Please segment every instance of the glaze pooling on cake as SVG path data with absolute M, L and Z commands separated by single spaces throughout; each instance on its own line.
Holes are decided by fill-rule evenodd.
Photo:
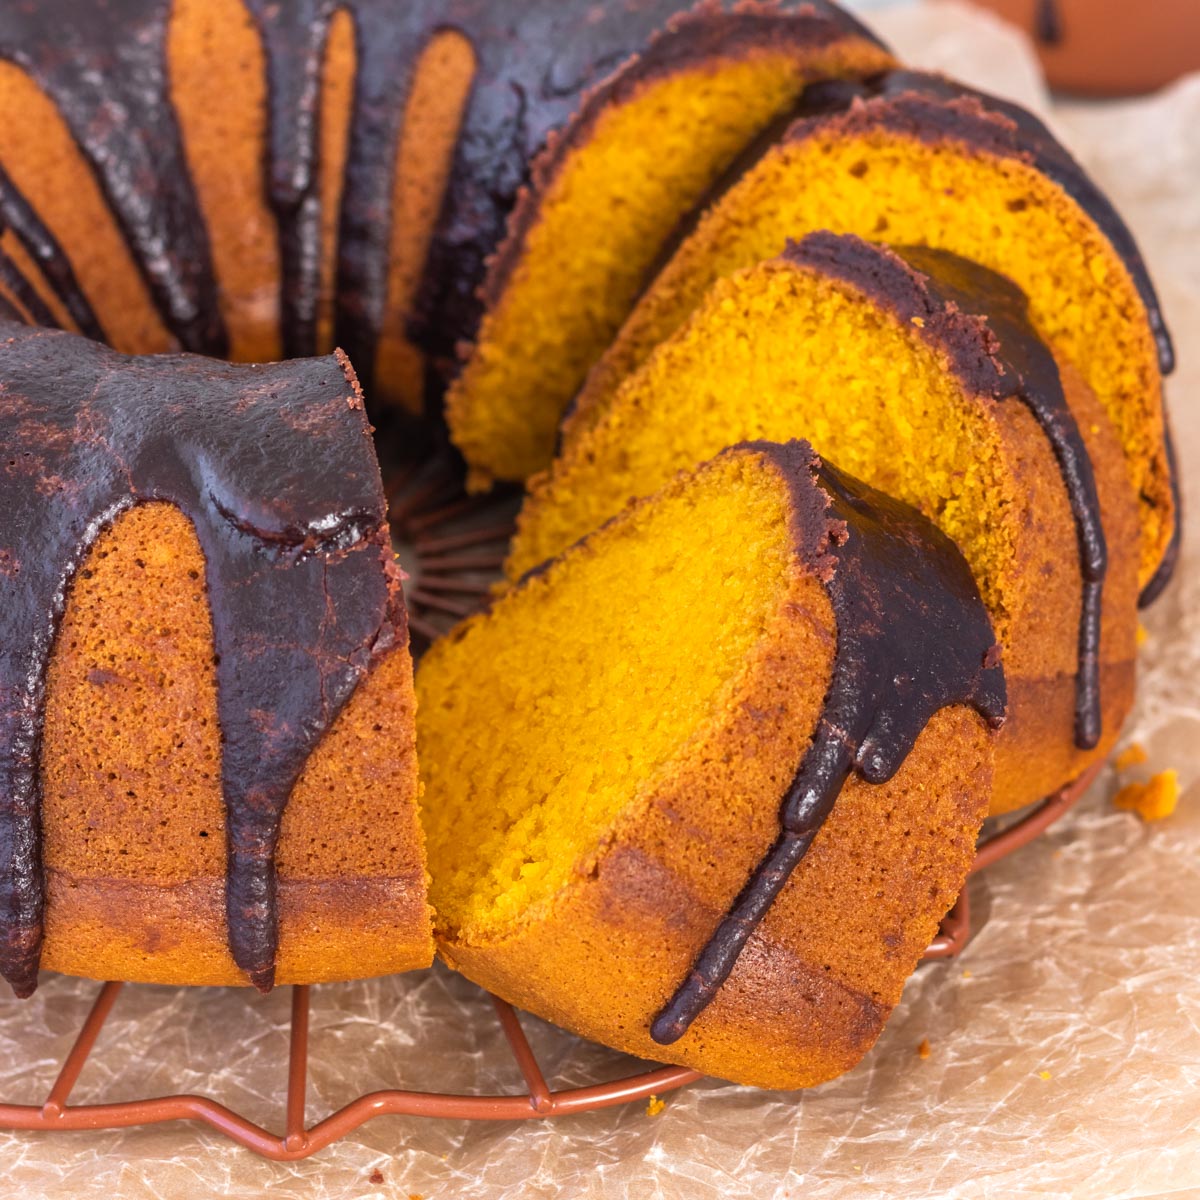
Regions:
M 1004 719 L 1006 688 L 991 624 L 968 567 L 954 544 L 917 513 L 821 462 L 806 443 L 751 442 L 733 449 L 760 452 L 778 465 L 792 492 L 796 550 L 824 583 L 837 619 L 838 640 L 830 689 L 813 740 L 781 804 L 780 835 L 698 957 L 692 971 L 651 1025 L 651 1037 L 664 1045 L 680 1039 L 731 972 L 739 954 L 819 832 L 852 770 L 874 785 L 893 778 L 934 712 L 952 705 L 970 705 L 995 729 Z M 814 479 L 819 492 L 804 481 Z
M 170 501 L 192 521 L 204 553 L 212 613 L 228 841 L 227 910 L 229 943 L 236 963 L 260 989 L 273 985 L 276 927 L 273 855 L 283 807 L 310 754 L 379 656 L 408 638 L 399 580 L 393 569 L 385 504 L 360 393 L 343 356 L 270 366 L 233 366 L 186 356 L 127 358 L 72 335 L 8 325 L 3 330 L 6 377 L 0 412 L 15 438 L 0 471 L 0 508 L 7 514 L 0 553 L 0 686 L 5 700 L 0 718 L 0 895 L 5 915 L 0 971 L 20 996 L 35 988 L 44 903 L 39 830 L 39 747 L 48 663 L 74 571 L 101 530 L 134 504 L 157 500 Z
M 954 370 L 972 392 L 1000 401 L 1015 399 L 1028 406 L 1054 451 L 1077 530 L 1082 597 L 1078 644 L 1075 740 L 1080 749 L 1091 749 L 1100 739 L 1102 722 L 1099 677 L 1103 587 L 1107 566 L 1107 551 L 1094 472 L 1075 417 L 1066 399 L 1055 360 L 1027 320 L 1027 299 L 1008 279 L 953 254 L 922 247 L 894 247 L 889 252 L 850 236 L 815 233 L 788 247 L 783 257 L 846 281 L 894 312 L 900 320 L 917 326 L 923 339 L 945 352 Z M 986 315 L 974 315 L 986 297 Z M 980 357 L 981 340 L 991 355 Z

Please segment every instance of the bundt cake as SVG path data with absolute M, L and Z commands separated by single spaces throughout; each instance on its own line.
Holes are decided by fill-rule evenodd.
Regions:
M 921 245 L 956 253 L 1012 278 L 1028 296 L 1030 320 L 1060 362 L 1075 367 L 1110 416 L 1124 448 L 1142 525 L 1140 580 L 1149 589 L 1155 572 L 1170 555 L 1175 508 L 1161 397 L 1161 376 L 1173 365 L 1170 344 L 1153 289 L 1132 238 L 1102 194 L 1036 119 L 1018 108 L 935 77 L 909 72 L 891 72 L 867 84 L 832 83 L 806 91 L 799 108 L 811 114 L 743 158 L 679 232 L 677 249 L 642 295 L 615 341 L 589 376 L 562 431 L 565 443 L 596 417 L 625 377 L 687 319 L 711 284 L 732 271 L 779 255 L 788 240 L 822 228 L 897 245 Z
M 0 426 L 6 433 L 0 468 L 0 909 L 0 972 L 20 996 L 34 990 L 38 965 L 94 977 L 191 984 L 313 982 L 429 966 L 432 952 L 418 797 L 411 663 L 399 573 L 394 564 L 381 482 L 358 385 L 343 355 L 266 366 L 233 366 L 190 355 L 127 358 L 82 336 L 0 323 Z
M 488 288 L 518 306 L 541 303 L 547 277 L 561 289 L 555 237 L 581 220 L 619 207 L 628 219 L 609 222 L 605 244 L 618 262 L 653 258 L 652 230 L 669 230 L 749 139 L 815 77 L 886 69 L 893 61 L 854 21 L 825 0 L 709 0 L 682 18 L 680 0 L 440 0 L 289 4 L 250 0 L 41 0 L 0 7 L 0 111 L 22 115 L 0 127 L 0 246 L 32 283 L 36 320 L 78 330 L 134 354 L 178 348 L 251 361 L 346 350 L 374 399 L 421 407 L 423 362 L 406 326 L 413 321 L 436 367 L 473 333 L 481 310 L 475 292 L 535 156 L 544 149 L 535 192 L 545 203 L 526 200 Z M 594 254 L 586 287 L 632 286 L 603 255 Z M 582 280 L 585 248 L 570 245 Z
M 805 443 L 740 445 L 627 509 L 431 648 L 418 667 L 418 742 L 426 788 L 424 803 L 440 952 L 459 971 L 521 1007 L 622 1050 L 762 1087 L 817 1084 L 847 1069 L 870 1047 L 965 876 L 987 805 L 992 772 L 989 726 L 1003 717 L 1004 681 L 986 611 L 960 552 L 921 515 L 819 462 Z
M 965 877 L 983 816 L 1040 797 L 1109 748 L 1131 699 L 1137 602 L 1166 581 L 1179 528 L 1160 389 L 1171 347 L 1134 241 L 1081 169 L 1028 113 L 934 77 L 901 72 L 873 35 L 828 0 L 707 0 L 679 15 L 678 0 L 443 0 L 284 4 L 266 0 L 25 0 L 0 7 L 0 272 L 0 976 L 28 996 L 40 965 L 85 976 L 191 984 L 315 982 L 425 967 L 434 953 L 512 1002 L 615 1047 L 765 1087 L 813 1085 L 850 1067 L 870 1046 Z M 532 482 L 504 591 L 428 652 L 414 690 L 406 613 L 365 401 L 351 359 L 393 436 L 443 414 L 476 486 L 554 468 Z
M 782 256 L 715 284 L 685 324 L 624 380 L 595 423 L 571 438 L 549 472 L 532 479 L 507 568 L 511 580 L 568 546 L 622 507 L 737 440 L 804 433 L 817 449 L 872 486 L 918 508 L 959 545 L 974 573 L 996 629 L 1009 687 L 1009 718 L 997 744 L 994 813 L 1035 801 L 1057 789 L 1111 748 L 1132 701 L 1136 644 L 1138 525 L 1121 447 L 1107 415 L 1071 367 L 1061 372 L 1028 323 L 1024 296 L 1003 277 L 945 252 L 903 246 L 896 252 L 849 235 L 815 233 L 790 246 Z

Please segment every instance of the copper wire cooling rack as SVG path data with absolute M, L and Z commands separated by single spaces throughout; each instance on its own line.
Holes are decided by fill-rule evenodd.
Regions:
M 124 985 L 113 982 L 103 984 L 43 1104 L 0 1104 L 0 1128 L 49 1131 L 114 1129 L 186 1120 L 200 1121 L 260 1155 L 278 1161 L 298 1160 L 316 1153 L 375 1118 L 388 1115 L 486 1120 L 514 1120 L 563 1116 L 644 1099 L 682 1087 L 701 1078 L 696 1072 L 680 1066 L 647 1069 L 594 1086 L 555 1090 L 547 1080 L 527 1040 L 516 1012 L 503 1001 L 480 992 L 481 1008 L 489 998 L 525 1084 L 524 1091 L 495 1095 L 441 1093 L 436 1091 L 382 1090 L 363 1095 L 312 1125 L 307 1124 L 307 1092 L 309 986 L 293 986 L 283 1133 L 271 1132 L 209 1096 L 181 1094 L 112 1103 L 69 1104 L 69 1098 Z M 1097 765 L 1072 785 L 1047 800 L 1017 822 L 980 843 L 972 873 L 985 868 L 1040 835 L 1078 800 L 1100 770 Z M 970 937 L 970 918 L 965 890 L 926 953 L 926 960 L 954 957 Z
M 597 1085 L 554 1090 L 540 1066 L 514 1009 L 502 1000 L 480 992 L 481 1007 L 490 1002 L 524 1082 L 524 1090 L 503 1094 L 465 1094 L 389 1089 L 362 1095 L 310 1126 L 307 1111 L 310 987 L 293 986 L 282 1134 L 271 1132 L 211 1097 L 198 1094 L 175 1094 L 121 1102 L 70 1104 L 70 1097 L 122 990 L 121 982 L 103 984 L 43 1104 L 0 1104 L 0 1128 L 37 1131 L 96 1130 L 155 1125 L 175 1121 L 199 1121 L 265 1158 L 287 1162 L 311 1156 L 375 1118 L 390 1115 L 478 1120 L 513 1120 L 556 1117 L 646 1099 L 684 1086 L 701 1078 L 695 1071 L 674 1065 L 648 1068 Z M 436 464 L 397 475 L 388 486 L 398 551 L 409 577 L 405 591 L 417 651 L 461 617 L 481 606 L 498 571 L 511 530 L 514 498 L 465 497 L 458 477 L 447 466 Z M 1080 798 L 1100 770 L 1100 764 L 1002 830 L 989 834 L 978 846 L 972 875 L 1039 836 Z M 968 896 L 965 888 L 925 954 L 925 960 L 951 958 L 960 952 L 971 936 Z

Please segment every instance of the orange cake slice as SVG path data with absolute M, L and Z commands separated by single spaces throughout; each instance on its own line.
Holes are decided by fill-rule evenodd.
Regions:
M 518 1006 L 618 1049 L 761 1087 L 813 1085 L 849 1069 L 870 1048 L 966 874 L 990 794 L 992 725 L 1002 717 L 1004 684 L 986 611 L 958 549 L 923 517 L 816 460 L 805 443 L 741 445 L 632 506 L 435 645 L 418 668 L 418 741 L 426 787 L 423 801 L 441 954 L 457 970 Z

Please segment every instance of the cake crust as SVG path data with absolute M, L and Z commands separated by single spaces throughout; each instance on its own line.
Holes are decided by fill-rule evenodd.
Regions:
M 165 555 L 192 601 L 189 635 L 167 625 L 133 634 L 141 619 L 137 592 L 112 606 L 93 596 L 89 603 L 101 632 L 78 633 L 73 690 L 83 713 L 106 716 L 114 760 L 123 751 L 121 694 L 137 696 L 139 674 L 164 672 L 141 701 L 150 708 L 195 671 L 212 673 L 216 711 L 179 736 L 210 741 L 194 770 L 223 798 L 223 837 L 217 837 L 229 954 L 245 977 L 264 990 L 273 984 L 277 951 L 276 856 L 283 814 L 294 789 L 361 682 L 390 657 L 403 675 L 409 670 L 407 621 L 389 539 L 385 502 L 360 392 L 344 356 L 264 367 L 236 367 L 190 356 L 129 359 L 74 335 L 7 324 L 2 330 L 6 383 L 0 406 L 15 441 L 0 471 L 0 505 L 8 515 L 0 545 L 3 644 L 0 764 L 5 805 L 0 812 L 0 882 L 7 918 L 0 944 L 0 970 L 20 996 L 33 991 L 45 924 L 42 803 L 47 775 L 58 773 L 60 827 L 74 826 L 72 839 L 56 842 L 60 863 L 72 860 L 71 842 L 96 851 L 97 859 L 72 874 L 99 875 L 105 858 L 119 879 L 122 856 L 137 867 L 147 844 L 177 841 L 169 810 L 171 751 L 125 760 L 131 775 L 121 796 L 115 764 L 71 762 L 72 736 L 58 736 L 43 755 L 52 658 L 76 573 L 106 527 L 149 504 L 181 513 L 195 539 L 150 522 L 130 567 L 147 572 Z M 410 777 L 399 828 L 409 841 L 404 887 L 410 889 L 421 843 L 415 827 L 415 777 Z M 193 882 L 212 872 L 212 849 L 182 873 L 167 871 L 166 883 Z M 188 722 L 190 715 L 142 711 L 138 719 Z M 210 812 L 192 838 L 216 834 Z M 194 679 L 189 694 L 203 709 L 206 693 Z M 199 610 L 211 610 L 211 627 L 195 630 Z M 92 724 L 87 740 L 94 749 L 107 740 Z M 57 711 L 70 730 L 71 706 Z M 150 855 L 150 879 L 162 869 Z M 113 644 L 102 632 L 116 622 Z

